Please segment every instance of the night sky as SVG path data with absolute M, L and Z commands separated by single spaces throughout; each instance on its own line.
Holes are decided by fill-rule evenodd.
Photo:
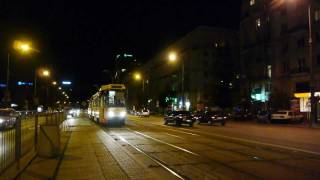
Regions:
M 200 25 L 217 26 L 238 29 L 240 16 L 240 0 L 230 0 L 216 1 L 210 0 L 186 1 L 161 0 L 96 1 L 75 1 L 71 0 L 59 1 L 44 0 L 40 1 L 23 1 L 5 0 L 0 2 L 0 71 L 0 82 L 5 82 L 5 71 L 7 52 L 12 52 L 10 43 L 17 38 L 25 38 L 32 41 L 34 46 L 42 52 L 35 53 L 26 57 L 21 57 L 13 53 L 13 61 L 17 78 L 26 78 L 25 74 L 30 73 L 34 67 L 46 65 L 52 69 L 56 79 L 71 79 L 74 83 L 73 99 L 81 99 L 89 97 L 94 89 L 93 85 L 108 81 L 107 75 L 102 73 L 102 69 L 113 69 L 116 53 L 126 52 L 134 54 L 138 61 L 144 62 L 150 58 L 157 52 L 195 28 Z

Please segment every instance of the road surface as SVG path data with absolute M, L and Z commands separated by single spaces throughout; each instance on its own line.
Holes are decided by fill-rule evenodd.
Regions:
M 161 118 L 154 117 L 144 118 L 140 118 L 131 116 L 127 122 L 126 126 L 121 128 L 103 128 L 105 138 L 109 138 L 113 140 L 116 145 L 108 147 L 110 152 L 112 152 L 112 148 L 117 148 L 117 152 L 123 151 L 138 163 L 156 172 L 167 172 L 162 177 L 177 179 L 320 179 L 320 143 L 316 141 L 320 139 L 320 129 L 313 130 L 309 129 L 272 125 L 261 125 L 234 123 L 230 123 L 225 127 L 201 125 L 196 125 L 193 127 L 186 127 L 164 126 Z M 124 157 L 115 152 L 112 154 L 118 163 L 127 163 L 120 160 Z M 128 171 L 123 164 L 122 168 L 124 172 Z

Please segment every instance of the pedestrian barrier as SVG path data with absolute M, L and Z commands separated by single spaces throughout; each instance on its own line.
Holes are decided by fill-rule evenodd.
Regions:
M 21 115 L 16 117 L 8 117 L 10 122 L 11 122 L 12 126 L 7 126 L 0 129 L 0 174 L 2 174 L 6 169 L 16 163 L 19 167 L 19 162 L 21 158 L 28 153 L 33 152 L 37 153 L 39 148 L 38 144 L 39 144 L 38 140 L 42 125 L 43 126 L 56 125 L 60 134 L 62 130 L 63 131 L 68 131 L 69 129 L 66 116 L 63 112 L 53 112 L 49 113 L 29 113 L 25 115 Z

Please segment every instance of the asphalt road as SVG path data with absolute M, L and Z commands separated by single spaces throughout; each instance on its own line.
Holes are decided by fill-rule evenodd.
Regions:
M 140 164 L 149 163 L 149 168 L 156 167 L 161 168 L 169 174 L 170 178 L 183 179 L 320 179 L 320 143 L 318 143 L 320 136 L 320 129 L 310 130 L 310 129 L 271 125 L 257 125 L 244 123 L 230 123 L 225 127 L 218 126 L 196 125 L 193 127 L 177 127 L 164 125 L 161 118 L 153 117 L 145 118 L 129 117 L 126 126 L 122 128 L 103 128 L 107 135 L 113 138 L 120 146 L 132 155 Z

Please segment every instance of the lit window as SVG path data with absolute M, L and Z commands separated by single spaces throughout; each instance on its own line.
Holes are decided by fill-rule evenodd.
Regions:
M 267 68 L 268 77 L 271 78 L 272 76 L 272 66 L 270 65 L 268 65 Z
M 319 21 L 320 19 L 320 9 L 319 9 L 315 11 L 315 21 Z
M 250 6 L 253 6 L 255 4 L 255 0 L 250 0 Z
M 256 27 L 259 29 L 261 26 L 261 19 L 259 18 L 257 19 L 256 20 Z

